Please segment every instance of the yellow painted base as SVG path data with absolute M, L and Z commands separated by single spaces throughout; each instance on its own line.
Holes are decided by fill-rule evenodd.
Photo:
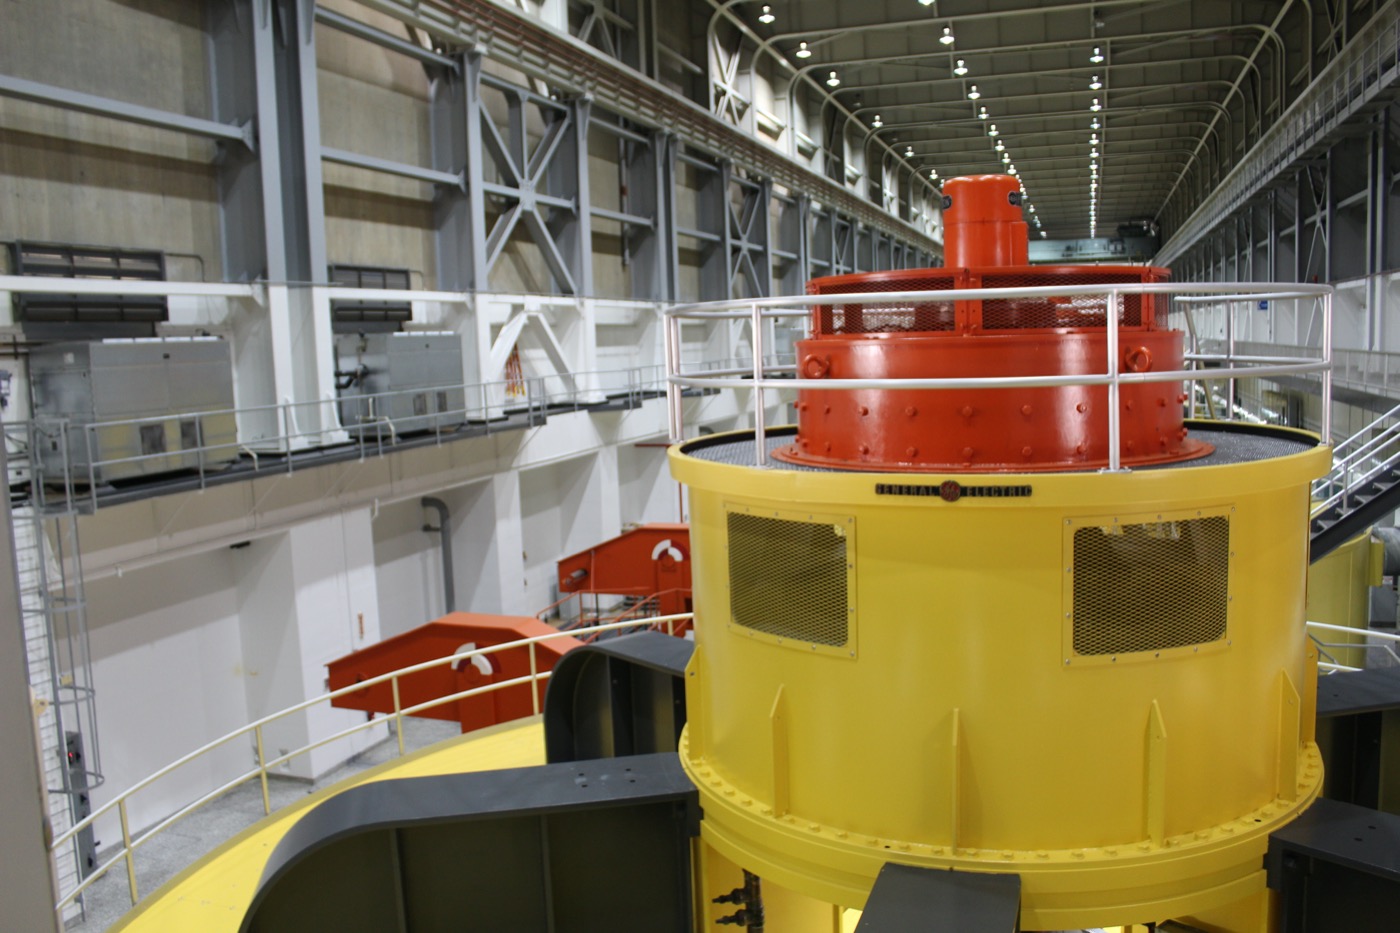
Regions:
M 351 787 L 375 781 L 538 765 L 545 761 L 542 723 L 538 716 L 454 738 L 366 771 L 317 792 L 271 815 L 228 841 L 192 865 L 148 897 L 112 929 L 134 933 L 236 933 L 253 896 L 269 855 L 294 823 L 311 808 Z
M 1370 588 L 1382 583 L 1384 547 L 1368 531 L 1342 545 L 1308 568 L 1307 618 L 1312 621 L 1356 628 L 1359 634 L 1350 635 L 1334 632 L 1319 632 L 1319 641 L 1329 644 L 1324 649 L 1323 660 L 1352 667 L 1366 667 L 1367 653 L 1363 647 L 1338 647 L 1345 645 L 1365 645 L 1365 631 L 1370 626 Z
M 776 819 L 768 808 L 741 794 L 704 766 L 692 772 L 684 736 L 681 759 L 705 799 L 702 840 L 727 863 L 737 863 L 771 883 L 791 886 L 820 901 L 863 908 L 873 877 L 887 860 L 935 869 L 1018 873 L 1022 880 L 1022 928 L 1054 930 L 1120 924 L 1129 916 L 1141 921 L 1184 917 L 1188 913 L 1240 916 L 1240 904 L 1251 904 L 1266 893 L 1263 863 L 1269 834 L 1291 821 L 1316 799 L 1321 789 L 1322 768 L 1315 744 L 1309 744 L 1301 764 L 1297 800 L 1278 800 L 1228 823 L 1153 843 L 1065 850 L 989 850 L 932 846 L 900 839 L 865 836 L 787 815 Z M 1251 922 L 1236 925 L 1202 927 L 1232 933 L 1261 933 L 1268 928 Z

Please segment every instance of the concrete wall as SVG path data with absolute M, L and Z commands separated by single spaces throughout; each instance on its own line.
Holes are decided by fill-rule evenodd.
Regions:
M 0 97 L 0 241 L 18 238 L 86 244 L 151 248 L 199 256 L 197 260 L 177 256 L 171 262 L 183 279 L 221 278 L 218 242 L 218 205 L 213 166 L 215 145 L 203 139 Z M 0 16 L 0 69 L 9 75 L 189 115 L 208 117 L 209 103 L 201 5 L 177 0 L 145 0 L 139 3 L 114 3 L 109 0 L 7 0 Z

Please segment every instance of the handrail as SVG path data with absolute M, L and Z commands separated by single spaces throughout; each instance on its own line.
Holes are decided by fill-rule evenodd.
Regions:
M 315 400 L 184 411 L 158 415 L 84 422 L 66 418 L 34 416 L 27 422 L 10 422 L 7 429 L 23 426 L 28 432 L 29 455 L 37 472 L 62 471 L 66 486 L 78 481 L 86 485 L 85 497 L 94 511 L 98 506 L 99 477 L 110 469 L 173 461 L 196 474 L 201 487 L 224 466 L 248 452 L 254 459 L 271 451 L 286 456 L 286 471 L 294 472 L 294 451 L 333 448 L 345 443 L 332 435 L 348 430 L 360 456 L 381 455 L 403 441 L 403 425 L 433 435 L 439 445 L 469 424 L 480 424 L 490 434 L 494 423 L 511 412 L 543 413 L 560 407 L 581 411 L 605 402 L 610 395 L 637 400 L 652 392 L 659 396 L 665 387 L 663 363 L 571 373 L 572 387 L 552 386 L 557 376 L 530 376 L 526 381 L 527 397 L 512 400 L 507 394 L 508 380 L 423 387 Z M 100 436 L 115 430 L 129 430 L 191 419 L 201 426 L 196 447 L 103 458 Z M 393 415 L 393 403 L 424 393 L 457 395 L 460 404 L 442 411 Z M 277 427 L 256 437 L 244 437 L 242 430 L 231 431 L 226 438 L 209 439 L 204 426 L 217 419 L 229 419 L 239 425 L 260 421 Z M 58 460 L 48 464 L 43 454 L 50 446 L 36 442 L 41 435 L 60 440 Z M 342 406 L 362 406 L 367 414 L 358 421 L 341 418 Z M 320 426 L 303 429 L 303 420 Z M 308 411 L 319 413 L 310 419 L 301 416 Z
M 1314 507 L 1311 514 L 1317 515 L 1336 505 L 1346 505 L 1354 491 L 1370 483 L 1400 466 L 1400 451 L 1394 454 L 1374 466 L 1359 478 L 1355 479 Z
M 1116 401 L 1121 384 L 1191 381 L 1211 381 L 1320 372 L 1322 381 L 1322 437 L 1327 443 L 1331 431 L 1332 287 L 1312 284 L 1161 282 L 1106 285 L 1052 285 L 1027 287 L 895 291 L 736 299 L 674 306 L 665 312 L 668 413 L 671 440 L 678 441 L 684 437 L 684 409 L 680 391 L 686 388 L 741 388 L 753 390 L 755 464 L 766 464 L 766 426 L 764 422 L 764 390 L 948 389 L 1086 386 L 1107 386 L 1108 472 L 1121 471 L 1119 409 Z M 1008 377 L 916 378 L 774 379 L 774 375 L 796 374 L 791 366 L 770 365 L 763 352 L 764 322 L 786 317 L 808 319 L 808 332 L 813 307 L 852 304 L 865 306 L 934 301 L 945 303 L 973 300 L 1021 298 L 1060 298 L 1103 295 L 1116 313 L 1105 314 L 1107 355 L 1102 373 L 1082 375 L 1052 374 Z M 1317 300 L 1322 312 L 1322 339 L 1318 357 L 1236 356 L 1233 339 L 1224 356 L 1192 355 L 1190 370 L 1131 373 L 1120 372 L 1118 356 L 1119 332 L 1129 327 L 1120 323 L 1120 299 L 1129 295 L 1170 295 L 1183 305 L 1188 317 L 1195 308 L 1223 302 L 1292 299 Z M 680 329 L 682 320 L 747 319 L 751 324 L 750 367 L 701 374 L 687 369 L 682 359 Z M 1222 367 L 1201 368 L 1203 362 L 1220 362 Z
M 268 771 L 322 746 L 393 720 L 397 723 L 398 753 L 405 754 L 402 732 L 403 717 L 474 696 L 529 684 L 536 715 L 539 711 L 538 691 L 533 686 L 549 678 L 553 672 L 537 668 L 536 644 L 575 636 L 572 632 L 558 631 L 486 647 L 478 648 L 411 665 L 313 697 L 263 717 L 191 751 L 134 784 L 56 837 L 49 844 L 50 853 L 56 852 L 99 819 L 116 810 L 121 823 L 122 845 L 81 882 L 59 898 L 54 908 L 61 920 L 63 910 L 121 861 L 126 863 L 129 895 L 133 906 L 140 902 L 134 862 L 135 851 L 164 830 L 216 798 L 253 779 L 261 779 L 265 815 L 272 812 L 267 786 Z M 251 736 L 255 741 L 259 765 L 219 786 L 135 835 L 129 829 L 128 800 L 180 768 L 237 739 Z M 315 706 L 386 682 L 392 686 L 394 713 L 378 715 L 268 760 L 263 753 L 263 729 L 281 719 Z M 531 674 L 466 690 L 406 707 L 401 705 L 399 682 L 404 676 L 520 647 L 529 649 Z M 591 633 L 666 625 L 673 634 L 677 624 L 692 621 L 693 613 L 682 613 L 668 616 L 626 620 L 591 627 Z
M 1378 645 L 1365 643 L 1327 642 L 1322 641 L 1315 635 L 1309 633 L 1309 637 L 1318 645 L 1319 649 L 1361 649 L 1380 648 L 1387 652 L 1396 662 L 1400 662 L 1400 656 L 1393 645 L 1400 642 L 1400 635 L 1366 628 L 1359 628 L 1313 621 L 1305 621 L 1305 628 L 1318 630 L 1379 639 L 1383 643 Z M 1364 669 L 1333 662 L 1324 662 L 1319 659 L 1319 666 L 1334 672 L 1339 671 L 1358 671 Z

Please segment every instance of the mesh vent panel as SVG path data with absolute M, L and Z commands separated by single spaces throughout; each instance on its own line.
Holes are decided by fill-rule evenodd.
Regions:
M 867 303 L 818 307 L 817 311 L 816 332 L 822 334 L 862 334 L 871 333 L 952 331 L 955 327 L 954 303 L 937 301 L 888 303 L 873 300 Z M 949 290 L 956 286 L 952 270 L 921 270 L 907 274 L 858 277 L 853 281 L 843 276 L 839 284 L 819 282 L 809 285 L 809 292 L 814 294 L 905 291 L 926 291 Z
M 1073 648 L 1078 655 L 1111 655 L 1160 650 L 1217 641 L 1225 637 L 1228 600 L 1229 522 L 1225 516 L 1207 518 L 1076 529 L 1073 540 Z
M 794 521 L 739 513 L 728 514 L 730 604 L 731 616 L 738 625 L 774 636 L 810 644 L 844 646 L 848 641 L 847 540 L 832 523 Z
M 1106 328 L 1107 295 L 1082 295 L 1055 298 L 986 300 L 982 303 L 982 322 L 985 329 L 1059 328 Z M 980 286 L 986 288 L 1019 288 L 1050 285 L 1105 285 L 1138 283 L 1149 279 L 1143 276 L 1108 274 L 1052 275 L 1028 273 L 1017 275 L 983 275 Z M 1120 297 L 1117 311 L 1120 326 L 1141 326 L 1143 322 L 1142 306 L 1144 295 L 1126 295 Z

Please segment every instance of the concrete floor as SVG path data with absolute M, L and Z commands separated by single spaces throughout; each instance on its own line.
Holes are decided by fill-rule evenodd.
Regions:
M 253 779 L 173 825 L 136 850 L 137 885 L 144 898 L 199 858 L 264 817 L 260 784 Z M 85 918 L 70 920 L 65 929 L 85 933 L 100 933 L 113 927 L 131 908 L 125 865 L 115 865 L 84 894 Z M 314 783 L 275 775 L 270 778 L 269 791 L 274 811 L 354 774 L 397 757 L 397 744 L 391 731 L 389 738 L 356 756 Z M 404 737 L 407 753 L 459 735 L 460 727 L 454 723 L 422 719 L 405 719 Z

